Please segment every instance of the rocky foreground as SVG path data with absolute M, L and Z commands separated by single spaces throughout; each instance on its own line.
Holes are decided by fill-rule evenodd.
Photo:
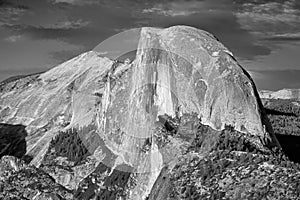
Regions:
M 179 199 L 299 199 L 299 166 L 285 157 L 272 129 L 254 84 L 250 76 L 238 63 L 230 52 L 212 35 L 204 31 L 184 26 L 176 26 L 165 29 L 147 28 L 141 29 L 135 60 L 123 63 L 99 56 L 97 52 L 87 52 L 60 65 L 44 73 L 25 77 L 0 84 L 0 122 L 11 128 L 10 135 L 16 134 L 17 130 L 13 128 L 18 123 L 26 127 L 25 134 L 26 152 L 17 154 L 19 158 L 4 156 L 1 160 L 0 199 L 150 199 L 156 200 Z M 9 141 L 0 140 L 0 145 L 7 146 Z
M 255 147 L 248 138 L 229 127 L 219 133 L 204 125 L 194 116 L 183 116 L 180 121 L 169 118 L 166 126 L 162 126 L 158 132 L 165 150 L 170 152 L 172 148 L 178 148 L 178 153 L 171 169 L 170 165 L 163 167 L 150 192 L 147 199 L 159 199 L 163 200 L 180 199 L 299 199 L 300 193 L 300 165 L 293 162 L 279 152 L 274 149 L 268 152 L 263 152 Z M 37 168 L 26 164 L 22 161 L 14 157 L 5 156 L 1 160 L 0 198 L 5 199 L 111 199 L 126 199 L 133 188 L 137 186 L 136 179 L 139 175 L 129 166 L 124 165 L 113 169 L 101 163 L 93 168 L 92 172 L 76 186 L 71 186 L 76 184 L 76 171 L 75 162 L 66 157 L 55 156 L 55 147 L 52 147 L 41 167 Z M 85 162 L 93 163 L 86 156 L 77 167 L 82 173 L 87 170 Z M 170 127 L 174 128 L 171 132 Z M 188 137 L 186 133 L 190 133 Z

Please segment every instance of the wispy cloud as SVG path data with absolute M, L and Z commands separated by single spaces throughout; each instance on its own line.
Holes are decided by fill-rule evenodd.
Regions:
M 11 23 L 20 19 L 20 18 L 28 9 L 28 7 L 20 4 L 14 3 L 14 1 L 11 1 L 4 0 L 0 1 L 0 24 Z
M 277 39 L 275 40 L 291 38 L 295 39 L 294 35 L 300 33 L 300 11 L 297 5 L 297 0 L 288 0 L 275 2 L 265 1 L 252 1 L 246 1 L 239 5 L 239 9 L 236 13 L 239 22 L 243 28 L 250 31 L 254 34 L 264 38 Z
M 145 9 L 142 11 L 142 13 L 147 14 L 157 14 L 161 15 L 174 17 L 181 16 L 187 16 L 197 13 L 197 11 L 187 10 L 165 10 L 164 8 L 160 7 L 155 7 L 151 8 Z
M 14 35 L 10 36 L 4 39 L 4 41 L 8 42 L 12 42 L 13 43 L 18 41 L 23 37 L 20 35 Z
M 74 21 L 61 21 L 54 24 L 51 24 L 44 27 L 44 28 L 55 29 L 60 29 L 64 30 L 73 29 L 79 29 L 87 26 L 90 22 L 86 21 L 84 21 L 81 19 Z
M 296 32 L 298 33 L 291 33 L 279 34 L 275 34 L 269 37 L 264 38 L 267 40 L 276 41 L 300 41 L 300 32 Z
M 202 11 L 205 6 L 205 2 L 203 1 L 173 1 L 175 2 L 169 1 L 171 2 L 163 3 L 157 3 L 153 5 L 153 7 L 143 9 L 141 13 L 148 14 L 162 15 L 165 16 L 170 17 L 189 16 Z
M 11 31 L 17 35 L 26 35 L 29 37 L 37 39 L 62 39 L 67 37 L 71 34 L 75 33 L 75 32 L 80 30 L 87 26 L 90 22 L 81 20 L 78 20 L 74 21 L 61 21 L 51 24 L 47 24 L 43 26 L 38 26 L 22 24 L 14 24 L 6 23 L 1 26 Z M 16 36 L 11 36 L 13 37 L 8 39 L 15 39 Z
M 75 5 L 87 5 L 100 4 L 100 1 L 98 0 L 52 0 L 52 2 L 57 4 L 59 3 L 63 3 Z
M 20 1 L 12 0 L 1 0 L 0 3 L 0 7 L 12 7 L 22 9 L 28 9 L 28 7 L 22 4 L 21 3 Z

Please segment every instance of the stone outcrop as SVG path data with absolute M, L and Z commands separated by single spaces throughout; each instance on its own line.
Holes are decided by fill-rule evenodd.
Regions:
M 19 171 L 24 168 L 25 165 L 24 162 L 23 162 L 15 157 L 11 156 L 5 156 L 1 158 L 0 163 L 0 180 L 3 181 L 13 173 L 15 173 Z

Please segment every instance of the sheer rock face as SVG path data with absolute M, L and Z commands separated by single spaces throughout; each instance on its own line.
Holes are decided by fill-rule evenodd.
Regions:
M 234 59 L 229 51 L 211 35 L 206 32 L 188 27 L 178 26 L 162 30 L 150 28 L 146 28 L 142 30 L 137 57 L 135 70 L 136 82 L 140 88 L 144 84 L 150 83 L 157 88 L 153 93 L 156 98 L 152 104 L 157 107 L 156 111 L 156 115 L 167 113 L 168 114 L 174 116 L 176 108 L 179 106 L 181 112 L 186 113 L 194 112 L 199 114 L 204 124 L 208 124 L 215 129 L 220 130 L 224 128 L 225 124 L 231 124 L 236 130 L 257 135 L 263 134 L 263 127 L 261 121 L 260 107 L 257 102 L 259 98 L 256 94 L 253 82 L 249 76 L 239 65 Z
M 128 199 L 145 199 L 150 192 L 163 167 L 177 154 L 170 151 L 178 151 L 175 141 L 173 150 L 169 144 L 169 149 L 161 149 L 154 136 L 157 132 L 157 122 L 160 116 L 165 114 L 174 117 L 179 117 L 185 113 L 196 113 L 203 123 L 218 131 L 224 129 L 225 125 L 234 126 L 237 131 L 259 137 L 271 136 L 264 130 L 262 107 L 253 82 L 250 77 L 239 65 L 228 50 L 209 33 L 189 27 L 181 26 L 177 26 L 166 29 L 142 28 L 136 59 L 131 63 L 122 64 L 100 57 L 94 52 L 88 52 L 66 62 L 38 76 L 24 78 L 0 87 L 0 121 L 13 124 L 18 123 L 26 125 L 29 136 L 27 138 L 27 153 L 35 158 L 30 163 L 39 166 L 48 148 L 49 143 L 59 130 L 75 127 L 80 127 L 95 124 L 99 135 L 110 154 L 103 152 L 106 156 L 113 154 L 109 161 L 103 161 L 105 165 L 113 169 L 124 164 L 130 166 L 136 174 L 135 179 L 135 185 L 128 194 Z M 149 148 L 146 152 L 141 150 L 145 144 L 149 144 Z

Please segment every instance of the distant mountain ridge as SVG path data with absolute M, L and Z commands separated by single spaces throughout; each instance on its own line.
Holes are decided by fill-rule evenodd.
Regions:
M 300 89 L 283 89 L 276 91 L 264 90 L 260 90 L 259 92 L 260 98 L 265 99 L 291 99 L 300 100 Z

